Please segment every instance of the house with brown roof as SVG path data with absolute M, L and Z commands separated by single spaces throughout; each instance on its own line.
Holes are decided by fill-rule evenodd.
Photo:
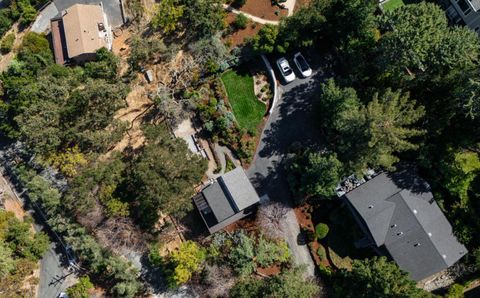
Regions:
M 105 13 L 101 4 L 97 5 L 75 4 L 62 12 L 60 17 L 51 20 L 51 31 L 55 60 L 57 64 L 63 64 L 71 62 L 80 63 L 86 62 L 95 59 L 95 52 L 99 49 L 103 47 L 111 50 L 112 42 L 112 33 Z

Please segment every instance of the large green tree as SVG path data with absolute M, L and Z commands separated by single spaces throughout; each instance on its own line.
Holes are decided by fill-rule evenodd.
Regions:
M 184 21 L 189 35 L 199 38 L 208 37 L 212 36 L 219 31 L 225 28 L 225 14 L 222 0 L 182 0 L 181 3 L 185 4 L 184 15 Z
M 378 64 L 381 70 L 395 77 L 400 76 L 404 73 L 417 74 L 425 72 L 431 75 L 449 71 L 454 68 L 462 69 L 473 64 L 479 57 L 479 42 L 475 33 L 466 28 L 454 27 L 450 28 L 444 12 L 438 5 L 426 2 L 416 4 L 406 5 L 398 9 L 386 12 L 380 19 L 380 27 L 384 33 L 380 39 Z
M 179 24 L 184 13 L 184 6 L 179 4 L 177 0 L 167 0 L 161 1 L 158 5 L 158 9 L 156 13 L 152 19 L 152 27 L 155 29 L 161 29 L 164 33 L 168 34 L 174 32 Z
M 354 260 L 351 271 L 343 270 L 339 273 L 339 277 L 335 280 L 333 297 L 346 298 L 352 297 L 367 298 L 414 298 L 433 297 L 430 293 L 416 287 L 416 283 L 408 277 L 407 273 L 403 271 L 393 262 L 388 261 L 385 257 L 375 257 L 372 259 L 358 260 Z
M 164 125 L 152 126 L 145 126 L 144 132 L 146 139 L 146 144 L 142 149 L 140 153 L 134 160 L 132 166 L 132 190 L 138 200 L 139 206 L 139 214 L 144 224 L 149 225 L 154 223 L 158 217 L 158 212 L 162 211 L 167 214 L 180 215 L 192 208 L 191 197 L 194 193 L 194 186 L 200 182 L 201 178 L 206 170 L 206 161 L 197 155 L 190 152 L 185 142 L 181 139 L 173 138 L 168 130 Z

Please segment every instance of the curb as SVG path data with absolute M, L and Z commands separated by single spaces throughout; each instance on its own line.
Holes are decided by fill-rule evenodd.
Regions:
M 277 102 L 278 93 L 277 90 L 278 87 L 276 77 L 272 67 L 270 63 L 264 54 L 262 54 L 261 57 L 267 69 L 271 82 L 273 90 L 273 98 L 272 103 L 269 110 L 268 110 L 267 114 L 270 115 L 274 108 Z

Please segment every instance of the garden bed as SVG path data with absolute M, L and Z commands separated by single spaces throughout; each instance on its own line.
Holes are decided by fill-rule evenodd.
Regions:
M 232 29 L 231 33 L 225 37 L 225 43 L 229 48 L 233 48 L 245 44 L 245 38 L 254 37 L 258 32 L 264 25 L 256 23 L 251 20 L 250 19 L 245 29 L 234 29 L 234 25 L 237 15 L 233 13 L 228 13 L 226 19 L 227 23 Z
M 247 0 L 245 4 L 239 8 L 232 5 L 233 6 L 241 11 L 267 20 L 271 20 L 276 21 L 283 17 L 287 16 L 288 12 L 286 9 L 281 9 L 277 6 L 272 4 L 272 0 Z M 233 0 L 229 2 L 234 2 Z
M 255 97 L 254 90 L 254 83 L 252 75 L 246 69 L 240 69 L 236 70 L 230 70 L 224 73 L 221 77 L 223 83 L 226 89 L 228 100 L 232 108 L 236 121 L 241 129 L 245 129 L 249 132 L 256 132 L 266 112 L 266 106 Z

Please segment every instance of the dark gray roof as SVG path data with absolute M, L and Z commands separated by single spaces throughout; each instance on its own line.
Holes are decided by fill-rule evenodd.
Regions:
M 233 208 L 232 204 L 227 196 L 225 191 L 222 188 L 221 184 L 216 182 L 206 187 L 203 191 L 203 194 L 214 215 L 218 222 L 220 222 L 235 214 L 236 213 Z
M 362 219 L 369 231 L 372 239 L 378 247 L 383 245 L 392 257 L 402 269 L 410 273 L 410 277 L 415 280 L 420 280 L 432 275 L 452 265 L 468 252 L 466 248 L 458 242 L 452 231 L 452 227 L 434 200 L 428 184 L 414 174 L 412 170 L 408 169 L 392 174 L 383 173 L 348 193 L 344 196 Z
M 240 167 L 229 172 L 218 178 L 216 182 L 204 188 L 202 192 L 215 217 L 219 223 L 235 214 L 259 202 L 259 197 L 255 190 L 251 184 L 243 169 Z

